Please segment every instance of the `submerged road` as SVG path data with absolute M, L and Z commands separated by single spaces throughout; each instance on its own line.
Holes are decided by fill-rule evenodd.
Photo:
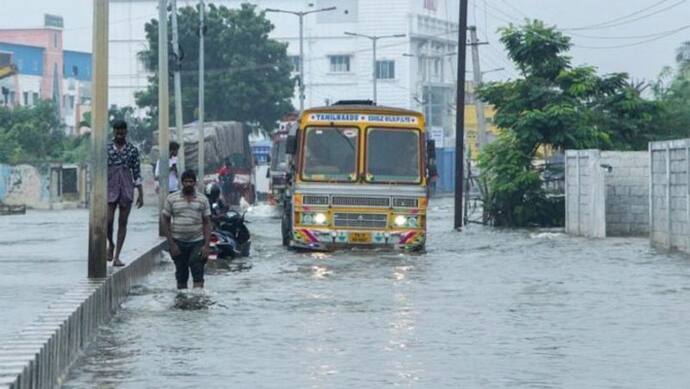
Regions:
M 690 344 L 690 261 L 686 256 L 661 253 L 650 248 L 646 239 L 588 240 L 545 231 L 501 231 L 472 225 L 463 233 L 452 232 L 452 201 L 435 199 L 431 205 L 429 251 L 423 254 L 379 253 L 351 251 L 326 254 L 290 252 L 280 246 L 279 223 L 267 208 L 260 207 L 248 216 L 254 236 L 254 256 L 242 266 L 210 272 L 206 296 L 176 297 L 172 264 L 166 263 L 135 290 L 133 296 L 72 369 L 64 388 L 106 387 L 129 388 L 373 388 L 395 386 L 422 388 L 684 388 L 690 385 L 687 357 Z
M 88 232 L 88 209 L 56 211 L 37 211 L 29 210 L 26 215 L 0 216 L 0 309 L 2 320 L 0 320 L 0 340 L 17 332 L 36 318 L 44 309 L 77 283 L 87 278 Z M 122 260 L 127 262 L 155 242 L 158 234 L 157 211 L 156 207 L 145 207 L 131 212 L 130 226 L 123 251 Z

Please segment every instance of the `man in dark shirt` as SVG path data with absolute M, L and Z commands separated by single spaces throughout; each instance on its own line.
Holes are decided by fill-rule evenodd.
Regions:
M 122 120 L 118 120 L 113 123 L 114 139 L 107 147 L 108 163 L 108 257 L 108 261 L 113 261 L 113 266 L 125 266 L 119 257 L 126 237 L 128 218 L 134 198 L 134 188 L 137 188 L 138 195 L 136 203 L 138 208 L 143 207 L 143 196 L 139 152 L 135 146 L 126 141 L 127 131 L 127 124 Z M 119 208 L 117 243 L 113 244 L 113 227 L 115 212 Z

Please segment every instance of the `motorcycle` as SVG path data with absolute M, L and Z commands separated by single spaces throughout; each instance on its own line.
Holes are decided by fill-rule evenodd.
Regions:
M 229 260 L 240 257 L 246 257 L 250 255 L 251 243 L 251 236 L 246 224 L 250 223 L 244 219 L 246 212 L 241 214 L 234 210 L 228 210 L 223 204 L 216 192 L 215 188 L 212 187 L 207 193 L 211 207 L 212 230 L 211 234 L 209 259 L 213 259 Z

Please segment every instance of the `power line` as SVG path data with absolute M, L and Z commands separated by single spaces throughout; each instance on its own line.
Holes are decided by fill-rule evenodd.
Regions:
M 651 5 L 623 16 L 618 17 L 613 19 L 595 24 L 587 26 L 572 28 L 573 30 L 580 29 L 589 29 L 594 27 L 598 27 L 606 25 L 624 20 L 630 17 L 635 16 L 652 9 L 671 0 L 661 0 Z
M 683 30 L 690 27 L 690 23 L 689 25 L 682 26 L 676 29 L 650 34 L 640 35 L 616 36 L 595 36 L 570 32 L 567 33 L 573 36 L 589 39 L 608 40 L 616 40 L 639 39 L 643 39 L 664 36 L 669 33 L 674 33 Z
M 663 33 L 658 36 L 638 42 L 627 44 L 608 46 L 589 46 L 577 45 L 575 46 L 581 48 L 594 49 L 614 49 L 632 47 L 637 46 L 659 40 L 675 34 L 681 31 L 685 30 L 690 29 L 690 25 L 687 25 L 680 28 Z
M 597 26 L 582 27 L 576 28 L 568 28 L 562 30 L 566 31 L 591 30 L 605 29 L 624 25 L 648 18 L 675 8 L 680 5 L 686 2 L 688 0 L 680 0 L 667 7 L 663 8 L 651 13 L 639 16 L 635 18 L 614 23 L 609 23 Z

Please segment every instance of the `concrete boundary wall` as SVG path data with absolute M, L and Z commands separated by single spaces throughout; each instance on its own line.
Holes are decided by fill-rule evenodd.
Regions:
M 154 245 L 138 258 L 122 269 L 111 274 L 104 280 L 84 280 L 52 304 L 36 320 L 14 337 L 0 342 L 0 389 L 19 389 L 52 388 L 61 384 L 70 367 L 95 336 L 99 327 L 109 321 L 125 299 L 132 285 L 152 271 L 161 254 L 164 242 L 160 241 Z
M 649 148 L 651 172 L 649 183 L 650 198 L 649 199 L 650 241 L 653 246 L 690 253 L 690 139 L 650 143 Z
M 585 150 L 566 150 L 566 233 L 595 238 L 602 238 L 608 236 L 647 236 L 649 232 L 649 187 L 650 165 L 648 152 L 632 152 Z
M 565 166 L 566 186 L 565 190 L 566 206 L 565 224 L 567 233 L 593 238 L 602 238 L 606 236 L 605 209 L 605 184 L 603 171 L 600 165 L 600 150 L 566 150 Z
M 601 165 L 611 169 L 604 169 L 606 191 L 606 236 L 649 236 L 649 155 L 647 151 L 602 151 L 600 161 Z

